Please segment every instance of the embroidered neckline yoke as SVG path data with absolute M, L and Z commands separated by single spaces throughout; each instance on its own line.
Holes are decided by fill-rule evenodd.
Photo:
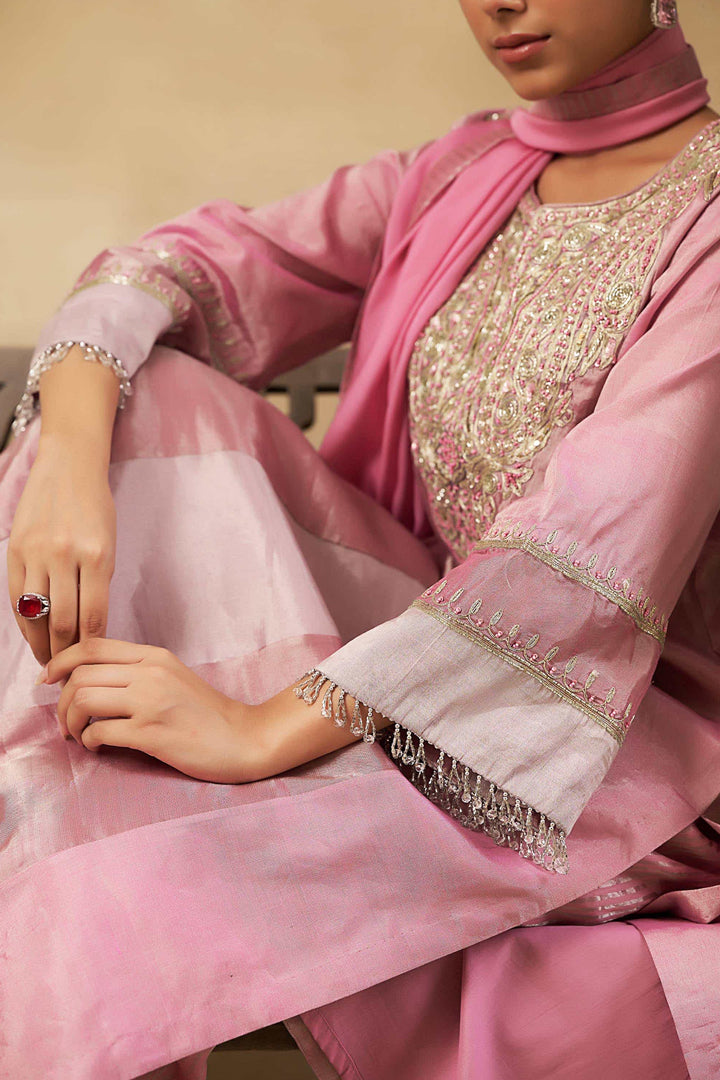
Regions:
M 527 191 L 502 230 L 485 249 L 451 297 L 427 324 L 414 349 L 408 371 L 411 442 L 414 461 L 426 489 L 433 524 L 457 558 L 464 558 L 487 531 L 504 505 L 523 495 L 534 472 L 535 462 L 556 429 L 569 427 L 578 421 L 574 406 L 574 381 L 593 374 L 599 390 L 647 296 L 655 262 L 668 226 L 702 193 L 709 197 L 717 180 L 717 152 L 720 147 L 720 125 L 713 125 L 649 181 L 629 194 L 585 206 L 541 204 L 533 188 Z

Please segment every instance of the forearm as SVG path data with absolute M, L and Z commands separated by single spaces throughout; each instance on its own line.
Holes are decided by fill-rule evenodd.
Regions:
M 257 779 L 279 774 L 360 740 L 361 736 L 353 734 L 351 721 L 356 702 L 347 695 L 345 701 L 349 721 L 340 727 L 327 715 L 323 715 L 324 694 L 320 694 L 314 703 L 309 704 L 295 693 L 292 685 L 255 708 L 258 736 L 262 741 L 263 772 Z M 391 720 L 373 711 L 370 719 L 376 731 L 389 726 Z M 359 719 L 363 725 L 368 717 L 368 707 L 359 705 Z M 333 705 L 336 713 L 340 691 L 336 689 L 333 694 Z
M 80 348 L 75 345 L 61 362 L 55 364 L 41 375 L 39 382 L 41 427 L 40 444 L 56 452 L 60 448 L 106 471 L 109 464 L 113 427 L 119 399 L 120 385 L 117 375 L 103 364 L 86 360 Z

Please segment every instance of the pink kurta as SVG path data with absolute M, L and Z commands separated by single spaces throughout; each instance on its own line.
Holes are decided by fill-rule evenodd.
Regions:
M 521 533 L 486 538 L 489 552 L 455 567 L 469 590 L 502 557 L 545 603 L 532 613 L 557 638 L 558 595 L 579 626 L 596 610 L 603 628 L 587 646 L 615 662 L 613 676 L 636 710 L 632 725 L 598 724 L 593 703 L 580 710 L 569 671 L 563 696 L 527 664 L 508 664 L 467 605 L 442 608 L 449 671 L 469 640 L 452 622 L 467 618 L 478 648 L 461 723 L 393 680 L 409 617 L 419 641 L 438 614 L 408 606 L 426 589 L 425 608 L 442 603 L 438 560 L 454 546 L 440 522 L 432 530 L 421 472 L 413 469 L 404 371 L 368 363 L 369 352 L 412 307 L 413 342 L 483 249 L 468 217 L 475 176 L 493 150 L 508 157 L 495 123 L 479 117 L 421 153 L 381 155 L 366 166 L 340 171 L 323 187 L 257 212 L 213 203 L 92 264 L 39 343 L 82 338 L 114 353 L 133 375 L 134 393 L 116 423 L 110 472 L 120 528 L 107 635 L 166 646 L 218 688 L 245 701 L 261 701 L 311 667 L 350 669 L 373 705 L 394 694 L 393 708 L 417 737 L 429 724 L 437 740 L 479 777 L 504 769 L 530 807 L 542 798 L 571 820 L 568 874 L 549 874 L 417 789 L 378 743 L 362 742 L 269 781 L 237 786 L 203 784 L 133 751 L 88 752 L 58 736 L 54 689 L 32 687 L 36 666 L 8 608 L 0 629 L 8 669 L 3 682 L 3 1072 L 25 1076 L 29 1059 L 43 1078 L 133 1078 L 186 1058 L 161 1076 L 201 1078 L 209 1046 L 284 1018 L 321 1078 L 484 1080 L 606 1076 L 709 1080 L 718 1067 L 715 918 L 720 914 L 720 831 L 704 813 L 720 791 L 713 516 L 715 476 L 696 469 L 702 489 L 681 524 L 668 596 L 696 571 L 676 608 L 677 636 L 622 589 L 617 599 L 563 571 L 562 556 Z M 624 399 L 621 361 L 638 345 L 664 394 L 649 430 L 679 384 L 710 408 L 716 376 L 713 249 L 718 232 L 712 149 L 695 169 L 682 206 L 661 227 L 632 312 L 605 364 L 573 389 L 583 404 L 549 447 L 540 478 L 596 462 L 571 453 L 584 419 Z M 271 406 L 183 352 L 253 386 L 347 337 L 355 327 L 357 344 L 349 383 L 323 461 Z M 600 764 L 580 773 L 571 802 L 562 752 L 539 777 L 532 767 L 544 734 L 577 714 L 577 729 L 601 747 Z M 5 538 L 37 444 L 37 423 L 0 458 L 0 535 Z M 674 369 L 673 333 L 689 334 L 661 305 L 685 288 L 698 302 L 682 304 L 697 345 Z M 499 731 L 522 732 L 494 762 Z M 648 689 L 662 634 L 667 662 Z M 515 510 L 546 489 L 510 492 Z M 693 379 L 707 373 L 707 397 L 698 397 Z M 433 281 L 417 278 L 417 266 L 433 267 Z M 700 411 L 695 430 L 705 438 L 709 425 Z M 537 171 L 545 155 L 515 165 Z M 597 468 L 607 447 L 599 424 Z M 386 633 L 395 650 L 372 647 Z M 624 488 L 616 510 L 634 505 Z M 573 499 L 558 502 L 570 521 Z M 503 574 L 482 583 L 496 591 Z

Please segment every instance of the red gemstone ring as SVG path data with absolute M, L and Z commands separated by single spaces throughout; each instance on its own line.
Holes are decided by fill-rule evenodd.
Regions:
M 23 617 L 29 619 L 36 619 L 44 616 L 48 614 L 50 610 L 50 598 L 44 595 L 30 592 L 22 595 L 18 598 L 16 605 L 17 612 Z

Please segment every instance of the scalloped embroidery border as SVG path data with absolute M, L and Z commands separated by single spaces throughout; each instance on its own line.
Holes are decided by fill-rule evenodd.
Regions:
M 610 687 L 603 696 L 590 692 L 600 673 L 592 669 L 583 683 L 571 677 L 580 657 L 573 655 L 561 667 L 553 663 L 560 646 L 554 645 L 543 654 L 539 653 L 540 635 L 535 632 L 523 644 L 519 636 L 522 628 L 516 623 L 507 631 L 498 626 L 504 613 L 503 609 L 496 610 L 486 622 L 478 616 L 483 604 L 482 599 L 476 599 L 465 614 L 457 604 L 466 591 L 460 587 L 447 600 L 441 593 L 448 583 L 444 578 L 438 585 L 433 586 L 410 605 L 431 616 L 519 670 L 533 677 L 559 698 L 585 714 L 607 732 L 618 744 L 622 744 L 634 717 L 631 703 L 621 712 L 612 708 L 616 693 L 616 687 Z
M 630 579 L 617 579 L 618 568 L 614 565 L 605 573 L 595 570 L 600 556 L 595 552 L 587 562 L 574 558 L 579 545 L 577 541 L 572 541 L 563 555 L 556 542 L 559 530 L 555 528 L 543 542 L 537 538 L 541 532 L 539 525 L 527 529 L 518 522 L 491 526 L 485 537 L 474 545 L 473 551 L 496 549 L 512 549 L 521 550 L 557 570 L 570 579 L 598 593 L 618 607 L 631 618 L 639 629 L 655 639 L 663 647 L 670 617 L 658 611 L 657 605 L 640 588 L 634 589 Z

